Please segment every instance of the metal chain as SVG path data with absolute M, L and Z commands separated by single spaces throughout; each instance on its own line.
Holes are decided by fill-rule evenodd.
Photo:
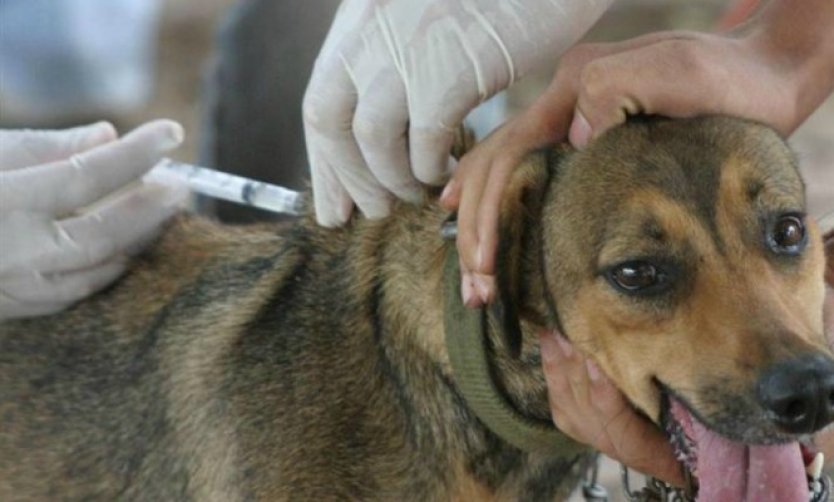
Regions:
M 641 490 L 637 491 L 632 490 L 630 483 L 629 469 L 625 466 L 621 464 L 621 478 L 624 494 L 627 500 L 631 502 L 695 502 L 693 483 L 690 477 L 687 474 L 686 481 L 687 487 L 683 488 L 679 488 L 673 487 L 662 481 L 652 477 L 649 477 L 646 485 Z
M 606 489 L 598 483 L 599 464 L 600 456 L 598 452 L 594 456 L 591 462 L 591 467 L 587 470 L 585 479 L 582 484 L 582 495 L 586 502 L 608 502 L 608 494 Z
M 828 502 L 831 494 L 831 480 L 828 476 L 824 476 L 818 479 L 809 481 L 810 502 Z
M 658 479 L 650 477 L 645 487 L 638 491 L 631 490 L 629 471 L 627 467 L 621 464 L 621 477 L 623 489 L 626 499 L 631 502 L 695 502 L 695 495 L 694 484 L 688 472 L 686 472 L 686 488 L 675 488 Z M 809 479 L 809 502 L 827 502 L 831 494 L 831 479 L 826 476 L 815 479 Z

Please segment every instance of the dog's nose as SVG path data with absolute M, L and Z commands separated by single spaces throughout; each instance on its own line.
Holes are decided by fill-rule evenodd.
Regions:
M 766 370 L 758 382 L 758 397 L 762 406 L 771 413 L 773 421 L 784 430 L 791 433 L 812 433 L 824 427 L 834 419 L 834 361 L 827 357 L 819 354 L 813 354 L 778 364 Z

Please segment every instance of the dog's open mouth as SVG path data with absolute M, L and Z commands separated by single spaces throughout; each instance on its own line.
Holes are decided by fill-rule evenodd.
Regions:
M 698 481 L 698 500 L 711 502 L 750 501 L 809 502 L 809 479 L 806 473 L 808 469 L 820 470 L 818 466 L 811 466 L 812 462 L 820 463 L 815 451 L 808 445 L 792 442 L 774 445 L 750 445 L 729 439 L 710 430 L 679 400 L 667 395 L 663 420 L 665 428 L 678 458 Z M 812 490 L 810 500 L 816 499 Z

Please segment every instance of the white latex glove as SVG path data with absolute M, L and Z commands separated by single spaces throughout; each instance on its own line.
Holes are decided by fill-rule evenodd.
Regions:
M 368 218 L 384 217 L 389 211 L 392 195 L 408 201 L 420 201 L 420 183 L 437 184 L 444 182 L 450 171 L 449 152 L 456 128 L 471 109 L 543 62 L 554 60 L 580 37 L 614 0 L 343 0 L 318 58 L 304 99 L 303 112 L 317 218 L 320 225 L 337 226 L 349 219 L 354 202 Z
M 161 224 L 181 206 L 187 196 L 186 188 L 146 183 L 128 184 L 138 179 L 160 160 L 163 153 L 179 145 L 183 137 L 182 128 L 174 122 L 162 120 L 143 125 L 119 139 L 112 125 L 104 123 L 58 131 L 0 130 L 0 319 L 41 315 L 57 312 L 109 284 L 124 272 L 127 257 L 155 235 Z

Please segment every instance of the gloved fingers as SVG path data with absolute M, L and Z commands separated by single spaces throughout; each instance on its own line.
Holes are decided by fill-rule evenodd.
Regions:
M 320 161 L 313 162 L 314 152 L 308 150 L 310 159 L 311 179 L 315 213 L 318 224 L 327 227 L 337 227 L 343 225 L 350 217 L 353 207 L 353 202 L 331 166 Z
M 182 187 L 171 187 L 150 183 L 134 187 L 76 216 L 56 222 L 44 215 L 20 212 L 11 214 L 3 220 L 2 227 L 12 235 L 19 235 L 20 239 L 3 245 L 3 259 L 0 263 L 0 281 L 5 282 L 7 277 L 18 275 L 18 271 L 25 270 L 46 274 L 63 273 L 68 271 L 87 268 L 103 262 L 118 254 L 131 253 L 141 248 L 144 243 L 153 238 L 162 224 L 179 209 L 187 196 L 187 191 Z
M 369 218 L 381 218 L 389 213 L 392 201 L 390 195 L 371 173 L 355 139 L 352 125 L 354 112 L 357 102 L 356 90 L 350 78 L 350 70 L 343 61 L 338 64 L 322 65 L 317 68 L 304 99 L 304 122 L 315 198 L 324 197 L 323 201 L 316 201 L 317 220 L 325 226 L 338 226 L 346 222 L 350 215 L 350 210 L 345 211 L 343 196 L 346 192 L 359 209 Z M 335 191 L 336 179 L 342 191 Z M 316 82 L 328 82 L 327 87 Z
M 409 162 L 406 134 L 408 119 L 407 99 L 401 78 L 395 73 L 389 73 L 387 77 L 377 79 L 372 86 L 363 93 L 358 102 L 353 122 L 353 130 L 361 152 L 371 172 L 382 186 L 401 199 L 413 203 L 420 203 L 423 199 L 423 189 L 412 173 Z
M 334 171 L 342 185 L 356 205 L 368 219 L 374 219 L 383 218 L 389 214 L 393 201 L 391 194 L 387 191 L 373 175 L 363 160 L 355 141 L 351 140 L 351 145 L 343 145 L 343 151 L 347 157 L 332 160 L 337 162 L 334 166 Z
M 68 160 L 0 173 L 0 213 L 8 213 L 18 209 L 60 216 L 91 204 L 150 170 L 162 157 L 164 153 L 179 145 L 183 138 L 182 128 L 177 123 L 167 120 L 159 120 L 142 125 L 120 139 L 72 156 Z
M 0 130 L 0 171 L 18 169 L 61 160 L 94 147 L 115 140 L 118 135 L 111 123 L 101 121 L 93 124 L 62 130 Z
M 320 56 L 315 65 L 311 79 L 303 100 L 303 118 L 306 144 L 308 153 L 317 222 L 325 227 L 337 227 L 343 225 L 351 216 L 353 205 L 351 196 L 337 173 L 337 165 L 344 165 L 344 159 L 349 159 L 346 164 L 368 169 L 352 136 L 352 119 L 357 100 L 356 90 L 343 60 L 334 63 L 331 58 L 325 61 Z
M 32 271 L 27 275 L 14 276 L 0 282 L 0 319 L 45 315 L 55 313 L 101 289 L 113 282 L 123 273 L 127 265 L 127 258 L 123 256 L 116 256 L 105 262 L 88 268 L 53 274 L 40 274 Z
M 57 270 L 71 268 L 83 268 L 105 260 L 114 255 L 123 253 L 131 255 L 144 248 L 144 244 L 156 237 L 163 224 L 184 207 L 189 192 L 183 186 L 170 186 L 147 182 L 133 187 L 125 192 L 90 209 L 81 215 L 57 222 L 58 233 L 77 243 L 86 243 L 76 248 L 73 262 L 43 263 L 41 270 Z M 60 268 L 47 266 L 59 264 Z
M 449 109 L 448 115 L 429 125 L 420 120 L 419 112 L 412 111 L 412 120 L 408 133 L 410 159 L 414 175 L 419 181 L 431 185 L 439 185 L 447 181 L 455 162 L 449 155 L 457 133 L 457 129 L 461 124 L 466 113 L 472 107 L 460 108 L 456 105 Z

